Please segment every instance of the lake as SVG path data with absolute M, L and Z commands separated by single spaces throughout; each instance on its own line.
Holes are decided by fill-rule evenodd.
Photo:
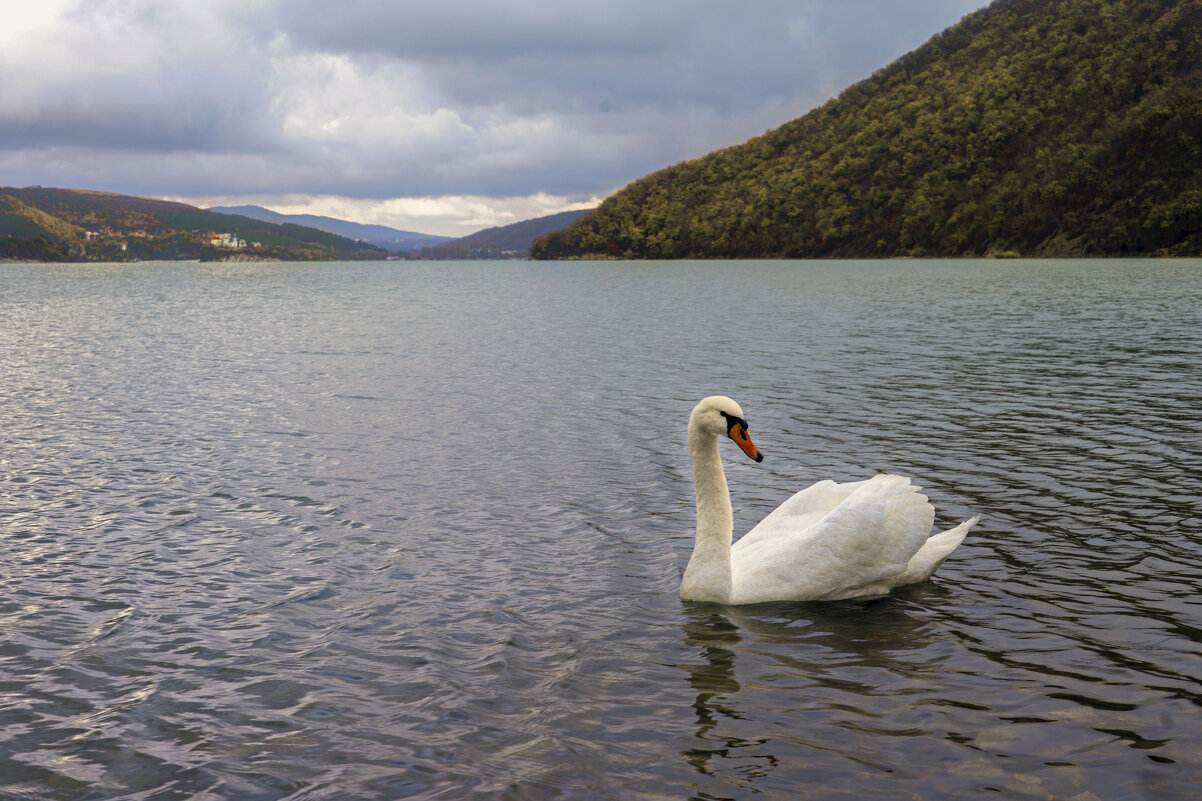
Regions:
M 1202 768 L 1202 260 L 920 261 L 0 265 L 0 798 L 9 799 L 834 799 L 854 798 L 1181 799 L 1196 793 Z M 693 544 L 694 509 L 685 431 L 692 405 L 715 392 L 740 401 L 765 462 L 757 465 L 724 444 L 738 536 L 801 486 L 891 472 L 912 476 L 934 503 L 940 528 L 977 513 L 983 520 L 931 581 L 875 601 L 726 607 L 682 604 L 675 593 Z

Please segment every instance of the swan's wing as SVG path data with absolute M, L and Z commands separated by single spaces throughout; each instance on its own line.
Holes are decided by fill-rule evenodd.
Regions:
M 815 519 L 810 518 L 847 486 L 824 481 L 791 498 L 732 548 L 732 576 L 738 603 L 777 599 L 824 600 L 886 593 L 906 571 L 910 560 L 927 540 L 934 518 L 934 508 L 905 477 L 882 475 L 851 485 L 845 497 Z M 805 500 L 798 497 L 812 490 L 815 497 Z
M 737 546 L 748 547 L 761 540 L 806 529 L 828 514 L 857 489 L 865 485 L 867 481 L 840 483 L 824 479 L 796 493 L 770 513 L 738 541 Z

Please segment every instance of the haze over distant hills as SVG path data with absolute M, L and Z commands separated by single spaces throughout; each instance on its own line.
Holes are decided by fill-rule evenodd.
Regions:
M 992 254 L 1069 255 L 1202 255 L 1202 0 L 997 0 L 814 111 L 752 140 L 651 174 L 605 200 L 591 215 L 536 242 L 532 254 L 542 258 L 584 257 L 667 258 L 967 256 Z
M 399 230 L 379 225 L 367 225 L 318 215 L 287 215 L 254 205 L 211 207 L 209 211 L 240 215 L 278 224 L 289 223 L 304 225 L 369 243 L 394 252 L 410 253 L 417 252 L 441 259 L 525 257 L 536 239 L 553 231 L 561 230 L 585 215 L 589 210 L 574 210 L 487 229 L 457 239 Z
M 433 247 L 450 241 L 453 238 L 400 230 L 380 225 L 367 225 L 324 216 L 303 214 L 289 215 L 254 205 L 210 207 L 209 211 L 240 215 L 254 219 L 278 224 L 291 223 L 310 227 L 365 242 L 395 252 L 418 252 L 424 247 Z

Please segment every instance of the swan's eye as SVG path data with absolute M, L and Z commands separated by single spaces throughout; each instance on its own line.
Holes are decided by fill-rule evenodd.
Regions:
M 741 425 L 745 432 L 748 428 L 747 422 L 742 418 L 720 411 L 720 413 L 726 422 L 728 432 L 737 425 Z

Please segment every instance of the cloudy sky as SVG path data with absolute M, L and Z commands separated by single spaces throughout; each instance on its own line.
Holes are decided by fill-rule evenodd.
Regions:
M 636 178 L 670 164 L 743 141 L 801 115 L 985 4 L 984 0 L 310 0 L 0 0 L 0 185 L 85 188 L 213 205 L 255 203 L 288 213 L 314 213 L 450 236 L 573 208 L 587 207 Z

